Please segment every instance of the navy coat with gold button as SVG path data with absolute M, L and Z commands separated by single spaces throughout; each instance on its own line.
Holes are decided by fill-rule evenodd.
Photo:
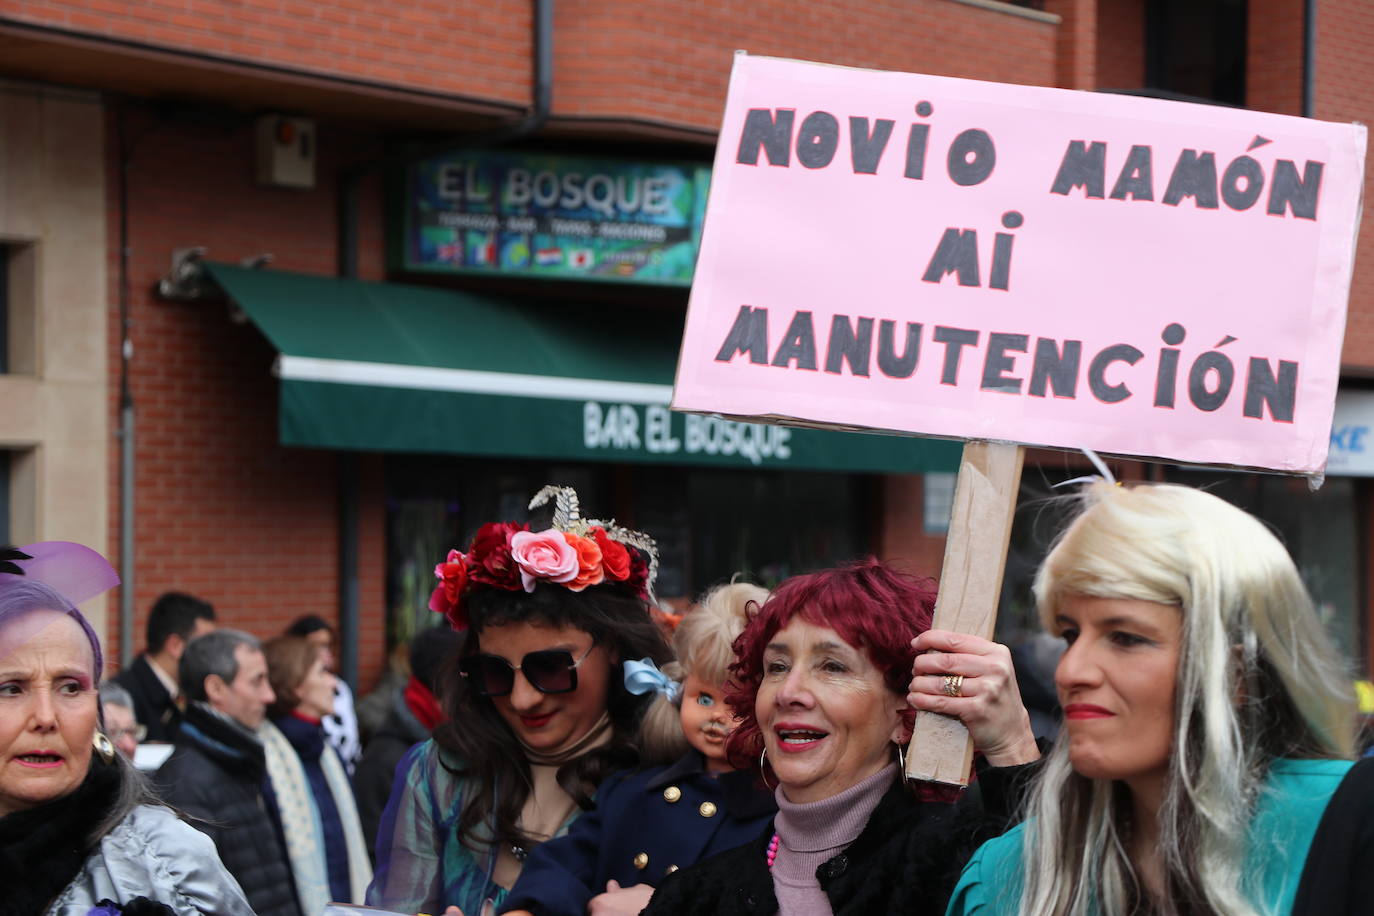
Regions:
M 528 910 L 539 916 L 583 916 L 590 899 L 604 891 L 611 878 L 626 886 L 644 883 L 655 887 L 667 873 L 757 839 L 769 825 L 777 809 L 772 794 L 758 786 L 751 773 L 726 773 L 715 779 L 706 773 L 703 756 L 694 750 L 670 766 L 630 772 L 608 778 L 597 791 L 595 808 L 575 820 L 566 835 L 542 844 L 528 855 L 519 879 L 502 905 L 502 911 Z

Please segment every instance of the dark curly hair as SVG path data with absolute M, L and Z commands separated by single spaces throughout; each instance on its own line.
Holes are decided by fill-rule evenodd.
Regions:
M 736 662 L 730 669 L 734 678 L 725 698 L 740 722 L 726 743 L 727 754 L 732 766 L 757 773 L 764 744 L 754 705 L 763 676 L 763 651 L 775 635 L 797 617 L 815 625 L 830 628 L 850 645 L 863 650 L 882 673 L 888 690 L 905 697 L 915 656 L 910 640 L 931 627 L 936 594 L 935 580 L 902 573 L 872 557 L 844 566 L 787 579 L 775 590 L 734 643 Z M 902 715 L 908 729 L 914 720 L 914 711 L 908 708 Z

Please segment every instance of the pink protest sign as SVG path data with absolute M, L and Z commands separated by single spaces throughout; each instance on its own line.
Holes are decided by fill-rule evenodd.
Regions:
M 886 430 L 1321 474 L 1329 440 L 1360 204 L 1366 136 L 1364 127 L 1187 103 L 835 67 L 740 54 L 732 74 L 673 399 L 675 409 L 821 426 Z

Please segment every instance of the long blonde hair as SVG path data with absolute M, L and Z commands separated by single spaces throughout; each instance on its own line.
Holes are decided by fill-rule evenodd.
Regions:
M 724 682 L 734 658 L 733 644 L 743 629 L 753 608 L 760 606 L 768 598 L 769 592 L 760 586 L 746 583 L 733 582 L 712 588 L 702 596 L 697 606 L 685 614 L 674 633 L 673 647 L 676 660 L 664 666 L 663 672 L 681 684 L 691 674 L 712 685 Z M 680 700 L 673 701 L 662 695 L 657 695 L 645 713 L 640 732 L 640 749 L 645 762 L 669 763 L 682 756 L 690 747 L 680 725 Z
M 1290 556 L 1274 536 L 1255 518 L 1207 493 L 1171 484 L 1122 487 L 1099 482 L 1084 489 L 1082 511 L 1059 539 L 1038 573 L 1033 587 L 1042 620 L 1051 631 L 1062 600 L 1068 595 L 1143 600 L 1178 606 L 1182 621 L 1172 752 L 1158 828 L 1167 890 L 1163 900 L 1147 900 L 1128 853 L 1130 798 L 1123 784 L 1079 776 L 1070 765 L 1067 740 L 1056 743 L 1030 801 L 1022 853 L 1025 884 L 1020 907 L 1022 916 L 1084 916 L 1091 913 L 1125 913 L 1141 902 L 1163 912 L 1256 913 L 1241 891 L 1245 833 L 1270 762 L 1278 757 L 1349 758 L 1354 754 L 1355 705 L 1349 672 L 1327 637 Z

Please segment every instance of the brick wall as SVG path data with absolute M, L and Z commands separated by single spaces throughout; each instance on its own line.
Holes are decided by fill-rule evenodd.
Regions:
M 1257 110 L 1294 115 L 1302 115 L 1303 91 L 1302 76 L 1304 41 L 1304 0 L 1249 0 L 1246 81 L 1246 106 Z
M 1098 24 L 1096 86 L 1107 89 L 1137 89 L 1145 86 L 1145 0 L 1098 0 L 1097 20 Z
M 917 475 L 887 475 L 882 478 L 880 495 L 881 503 L 881 526 L 875 553 L 881 559 L 895 562 L 899 567 L 909 572 L 938 579 L 941 574 L 946 539 L 944 535 L 926 533 L 924 529 L 924 478 Z
M 1054 84 L 1060 88 L 1085 90 L 1095 88 L 1099 83 L 1097 74 L 1098 0 L 1046 0 L 1045 10 L 1061 16 L 1061 23 L 1056 32 L 1056 63 Z
M 722 9 L 690 0 L 561 0 L 555 6 L 555 115 L 630 118 L 710 130 L 717 128 L 733 51 L 803 58 L 851 66 L 925 72 L 1008 82 L 1050 85 L 1054 83 L 1056 26 L 1015 15 L 942 0 L 912 0 L 902 3 L 786 2 L 767 0 Z M 413 0 L 382 5 L 361 0 L 140 0 L 47 0 L 21 3 L 0 19 L 315 74 L 506 103 L 527 104 L 531 91 L 532 3 L 527 0 Z
M 1374 123 L 1374 72 L 1370 68 L 1369 45 L 1374 33 L 1374 6 L 1362 0 L 1324 0 L 1318 5 L 1315 80 L 1316 118 L 1334 121 Z M 1374 209 L 1369 206 L 1370 181 L 1374 174 L 1374 164 L 1366 158 L 1366 201 L 1356 259 L 1343 357 L 1346 369 L 1360 375 L 1374 375 Z
M 270 371 L 276 352 L 252 324 L 234 324 L 224 303 L 173 304 L 152 297 L 174 246 L 207 245 L 210 259 L 232 261 L 265 251 L 275 254 L 274 267 L 326 274 L 335 272 L 335 184 L 343 150 L 367 150 L 371 140 L 322 128 L 320 135 L 320 182 L 314 191 L 274 190 L 254 185 L 251 126 L 233 116 L 189 126 L 157 120 L 146 109 L 134 109 L 128 118 L 130 282 L 134 351 L 131 380 L 137 415 L 135 643 L 141 649 L 147 608 L 165 589 L 184 589 L 214 602 L 223 623 L 267 637 L 304 612 L 336 620 L 338 550 L 336 461 L 332 453 L 281 447 L 277 442 L 277 385 Z M 369 689 L 383 665 L 383 501 L 379 458 L 363 461 L 361 505 L 362 686 Z M 109 272 L 110 415 L 112 428 L 118 428 L 118 169 L 113 111 L 107 115 Z M 362 271 L 368 279 L 382 277 L 380 181 L 373 180 L 364 189 Z M 119 471 L 114 449 L 109 472 L 111 558 L 118 565 Z M 118 602 L 112 598 L 106 638 L 117 646 Z
M 757 55 L 790 57 L 856 67 L 908 71 L 1025 84 L 1054 85 L 1056 26 L 997 11 L 940 0 L 913 0 L 899 4 L 818 2 L 801 4 L 771 0 L 730 6 L 728 14 L 691 0 L 666 0 L 648 6 L 635 0 L 559 0 L 557 17 L 555 113 L 583 117 L 623 116 L 718 130 L 733 52 L 739 48 Z
M 2 18 L 89 35 L 246 62 L 461 96 L 484 96 L 507 102 L 522 102 L 530 96 L 531 3 L 520 0 L 409 0 L 403 3 L 377 3 L 366 0 L 164 0 L 33 0 L 9 6 Z

